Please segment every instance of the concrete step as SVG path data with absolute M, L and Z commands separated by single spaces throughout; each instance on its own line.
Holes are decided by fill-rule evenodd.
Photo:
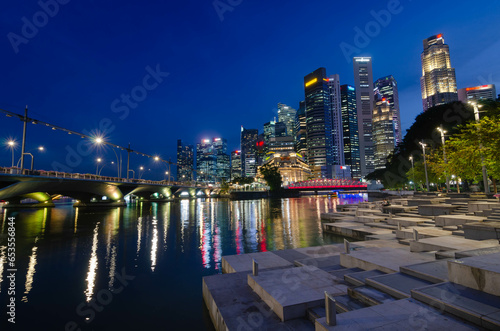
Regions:
M 445 282 L 414 290 L 411 291 L 412 297 L 429 305 L 440 308 L 445 311 L 460 318 L 464 319 L 484 328 L 491 330 L 500 330 L 500 297 L 469 288 L 461 285 L 449 282 Z
M 385 223 L 379 222 L 381 223 L 365 223 L 364 225 L 366 226 L 380 228 L 385 229 L 389 229 L 396 230 L 397 228 L 397 226 L 391 225 L 389 225 Z
M 437 283 L 444 282 L 448 281 L 448 259 L 442 259 L 433 261 L 416 264 L 405 266 L 401 266 L 400 269 L 401 273 L 416 277 L 423 280 L 433 283 Z
M 319 307 L 308 308 L 306 311 L 306 318 L 314 324 L 316 320 L 317 319 L 325 317 L 326 315 L 325 307 L 317 306 Z
M 463 237 L 465 234 L 463 230 L 456 230 L 458 231 L 454 231 L 453 230 L 452 235 L 461 236 Z
M 408 246 L 410 246 L 410 241 L 414 239 L 398 239 L 398 242 L 401 244 Z
M 493 295 L 500 296 L 500 253 L 494 253 L 492 254 L 476 256 L 453 260 L 448 261 L 449 280 L 455 283 L 488 293 Z
M 434 283 L 409 275 L 398 272 L 396 273 L 372 277 L 366 279 L 366 284 L 395 298 L 400 299 L 409 298 L 411 295 L 411 290 L 415 289 L 433 284 Z
M 352 288 L 348 288 L 348 292 L 349 296 L 360 301 L 369 306 L 377 305 L 386 303 L 391 302 L 396 300 L 395 298 L 388 294 L 380 291 L 372 287 L 368 286 L 359 286 Z
M 348 268 L 350 269 L 345 268 L 343 269 L 342 269 L 330 271 L 328 273 L 333 276 L 335 280 L 341 283 L 344 282 L 344 277 L 346 274 L 350 274 L 364 271 L 363 269 L 357 268 Z
M 367 277 L 372 277 L 381 275 L 385 275 L 386 273 L 379 270 L 373 269 L 375 270 L 364 271 L 347 274 L 343 277 L 346 282 L 355 286 L 365 285 L 366 283 L 365 281 Z
M 361 301 L 355 299 L 348 295 L 343 295 L 341 296 L 337 296 L 335 297 L 336 303 L 336 309 L 337 313 L 343 313 L 355 310 L 364 308 L 368 306 Z

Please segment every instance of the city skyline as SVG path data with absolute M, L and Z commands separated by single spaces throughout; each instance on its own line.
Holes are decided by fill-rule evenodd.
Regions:
M 307 20 L 298 26 L 279 28 L 271 25 L 276 14 L 284 8 L 273 3 L 243 3 L 224 13 L 222 21 L 210 2 L 194 9 L 182 4 L 138 6 L 126 1 L 123 5 L 93 4 L 84 8 L 71 2 L 59 6 L 57 14 L 37 29 L 36 34 L 17 46 L 17 53 L 7 35 L 11 32 L 22 37 L 23 17 L 32 22 L 33 15 L 44 9 L 35 3 L 29 5 L 5 4 L 1 16 L 6 28 L 3 41 L 5 50 L 1 56 L 4 75 L 10 79 L 0 93 L 0 108 L 22 113 L 27 103 L 31 116 L 81 132 L 99 130 L 103 119 L 110 119 L 107 140 L 123 147 L 132 142 L 132 148 L 150 154 L 160 153 L 162 158 L 175 160 L 177 138 L 191 144 L 205 137 L 221 136 L 228 140 L 228 152 L 239 148 L 239 126 L 261 129 L 262 124 L 277 116 L 277 104 L 281 102 L 297 110 L 303 97 L 302 77 L 319 67 L 325 67 L 329 73 L 339 73 L 341 84 L 353 84 L 352 68 L 340 46 L 344 43 L 359 49 L 349 57 L 370 56 L 373 60 L 373 78 L 393 75 L 398 81 L 402 128 L 402 135 L 422 110 L 419 81 L 421 72 L 420 56 L 423 38 L 442 33 L 450 49 L 452 65 L 456 72 L 457 88 L 499 83 L 499 65 L 491 60 L 500 48 L 500 44 L 493 35 L 482 34 L 480 39 L 473 31 L 496 30 L 498 25 L 495 13 L 500 12 L 498 4 L 486 2 L 471 9 L 464 4 L 455 4 L 445 18 L 427 18 L 424 8 L 432 3 L 400 1 L 398 9 L 390 17 L 390 22 L 380 23 L 378 33 L 370 33 L 367 40 L 357 39 L 358 31 L 364 31 L 369 22 L 378 22 L 373 14 L 388 10 L 388 3 L 364 3 L 365 8 L 325 3 L 320 17 Z M 44 157 L 37 157 L 36 163 L 47 170 L 55 159 L 64 163 L 67 145 L 76 149 L 77 140 L 30 125 L 27 139 L 34 146 L 41 144 L 47 147 Z M 22 124 L 14 119 L 4 117 L 0 121 L 1 139 L 16 138 L 20 143 Z M 292 4 L 285 7 L 284 15 L 291 20 L 312 16 L 313 9 L 304 4 Z M 335 25 L 343 33 L 333 33 L 327 29 L 327 17 L 336 18 Z M 95 168 L 94 155 L 82 161 L 82 167 L 90 171 Z M 10 165 L 10 151 L 6 148 L 0 155 L 1 164 Z M 261 18 L 262 28 L 250 29 L 252 18 Z M 87 16 L 96 26 L 91 26 L 73 18 Z M 315 37 L 308 33 L 312 27 L 308 24 L 316 25 L 321 33 Z M 111 12 L 120 17 L 111 25 L 107 24 Z M 122 100 L 122 95 L 136 95 L 128 103 Z M 136 23 L 127 28 L 130 18 L 136 18 Z M 418 25 L 424 17 L 427 23 L 425 27 Z M 338 13 L 352 14 L 348 20 Z M 192 17 L 189 22 L 183 22 L 183 17 Z M 397 47 L 391 47 L 394 40 L 398 40 Z M 269 37 L 261 41 L 264 31 Z M 109 166 L 103 172 L 113 173 Z M 294 54 L 299 43 L 304 45 Z M 235 78 L 239 84 L 229 84 Z

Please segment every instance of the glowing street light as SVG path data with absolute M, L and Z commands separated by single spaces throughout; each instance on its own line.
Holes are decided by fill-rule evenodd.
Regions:
M 14 150 L 16 143 L 14 140 L 9 140 L 7 143 L 7 144 L 12 151 L 12 163 L 11 167 L 14 167 Z
M 414 163 L 412 154 L 409 158 L 409 159 L 411 162 L 412 168 L 413 180 L 414 192 L 416 192 L 416 184 L 415 180 Z
M 117 177 L 120 178 L 121 178 L 121 164 L 117 154 L 113 147 L 111 147 L 111 148 L 115 155 L 117 160 Z M 94 142 L 98 145 L 106 145 L 105 141 L 102 137 L 98 136 L 94 138 Z
M 484 156 L 482 152 L 483 148 L 482 142 L 480 140 L 479 144 L 481 159 L 482 170 L 483 180 L 483 184 L 485 189 L 485 193 L 490 193 L 487 172 L 484 160 Z M 471 101 L 469 101 L 469 105 L 470 103 L 474 108 L 474 110 L 475 120 L 478 125 L 480 122 L 479 112 L 479 108 L 483 106 Z
M 445 166 L 446 167 L 448 163 L 447 160 L 446 152 L 445 147 L 445 135 L 443 134 L 448 133 L 442 127 L 438 127 L 437 129 L 440 133 L 441 137 L 441 141 L 443 146 L 443 154 Z M 447 171 L 445 170 L 446 181 L 447 193 L 451 192 L 450 191 L 450 187 L 449 178 Z
M 142 175 L 144 172 L 144 168 L 145 167 L 141 166 L 139 168 L 140 171 L 139 172 L 138 179 L 141 179 Z
M 425 150 L 426 144 L 422 142 L 419 142 L 423 150 L 424 164 L 425 173 L 426 181 L 427 192 L 429 192 L 429 185 L 427 169 L 426 157 Z
M 102 161 L 102 160 L 101 158 L 97 158 L 96 161 L 97 162 L 96 169 L 96 175 L 100 174 L 99 173 L 99 165 Z M 102 168 L 101 169 L 102 171 Z

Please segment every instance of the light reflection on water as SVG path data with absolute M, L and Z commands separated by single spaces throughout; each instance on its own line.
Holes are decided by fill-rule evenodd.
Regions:
M 76 307 L 83 302 L 91 302 L 102 289 L 110 289 L 120 285 L 115 276 L 124 270 L 137 278 L 120 295 L 119 300 L 113 300 L 89 325 L 91 329 L 121 328 L 125 330 L 160 325 L 167 320 L 176 330 L 176 325 L 189 328 L 202 329 L 210 327 L 202 316 L 201 281 L 202 276 L 221 272 L 221 258 L 225 255 L 311 246 L 341 242 L 341 238 L 322 233 L 320 213 L 334 210 L 339 203 L 356 203 L 367 199 L 366 195 L 341 196 L 337 199 L 322 197 L 306 197 L 293 199 L 234 201 L 211 199 L 184 200 L 164 203 L 140 203 L 123 208 L 91 210 L 66 206 L 36 210 L 7 210 L 2 217 L 0 244 L 0 293 L 2 303 L 7 289 L 6 275 L 7 217 L 16 216 L 17 262 L 17 289 L 19 293 L 18 314 L 23 326 L 50 329 L 62 328 L 70 320 L 77 321 L 84 331 L 88 317 L 78 315 Z M 33 322 L 48 316 L 53 318 L 44 318 L 45 326 Z M 146 323 L 140 316 L 148 316 Z

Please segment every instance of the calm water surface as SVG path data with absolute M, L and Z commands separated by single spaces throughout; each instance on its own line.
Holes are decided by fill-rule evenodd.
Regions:
M 22 210 L 8 210 L 0 215 L 0 289 L 1 317 L 0 330 L 12 328 L 7 322 L 6 308 L 9 284 L 6 260 L 8 217 L 16 217 L 16 330 L 64 330 L 78 327 L 82 330 L 212 330 L 213 328 L 203 303 L 201 287 L 203 276 L 221 273 L 221 257 L 225 255 L 313 246 L 341 242 L 342 238 L 322 233 L 320 214 L 334 210 L 338 204 L 366 201 L 367 195 L 342 195 L 337 199 L 325 197 L 307 197 L 292 199 L 237 201 L 210 199 L 185 200 L 162 203 L 140 203 L 122 208 L 89 210 L 63 205 L 52 209 Z

